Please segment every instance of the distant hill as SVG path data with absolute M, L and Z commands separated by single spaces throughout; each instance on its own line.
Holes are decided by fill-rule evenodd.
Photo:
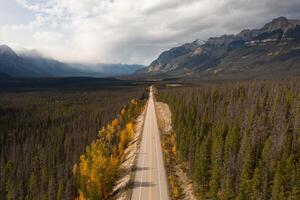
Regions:
M 144 65 L 132 64 L 133 65 L 125 64 L 106 64 L 102 63 L 96 65 L 96 70 L 97 68 L 99 72 L 105 75 L 121 76 L 125 75 L 129 75 L 133 73 L 138 70 L 145 68 L 145 66 Z
M 35 51 L 26 51 L 18 54 L 7 45 L 0 45 L 0 72 L 14 77 L 60 77 L 81 76 L 104 77 L 108 77 L 117 76 L 128 75 L 134 72 L 139 69 L 145 67 L 141 65 L 111 64 L 95 64 L 95 65 L 63 63 L 51 58 L 47 58 L 41 55 Z
M 7 74 L 11 76 L 22 77 L 49 77 L 62 76 L 60 77 L 67 76 L 78 76 L 83 75 L 83 71 L 80 70 L 67 65 L 56 60 L 35 55 L 27 55 L 25 54 L 19 55 L 16 53 L 9 47 L 5 45 L 0 45 L 0 72 Z
M 210 38 L 204 43 L 200 43 L 196 41 L 176 47 L 164 52 L 145 69 L 139 70 L 135 73 L 135 77 L 173 77 L 205 79 L 242 78 L 274 76 L 283 76 L 287 75 L 300 76 L 300 20 L 291 20 L 284 17 L 280 17 L 268 23 L 262 29 L 244 30 L 236 35 L 225 35 L 218 37 Z
M 135 64 L 130 65 L 128 64 L 111 64 L 105 63 L 91 64 L 71 63 L 69 65 L 74 67 L 78 69 L 84 69 L 84 72 L 88 74 L 90 75 L 88 76 L 99 77 L 112 77 L 128 75 L 132 74 L 136 71 L 146 67 L 147 66 Z
M 12 77 L 4 73 L 0 73 L 0 80 L 3 79 L 10 79 Z

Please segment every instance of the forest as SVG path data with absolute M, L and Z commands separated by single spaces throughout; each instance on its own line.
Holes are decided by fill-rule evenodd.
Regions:
M 169 104 L 172 114 L 173 131 L 172 135 L 175 139 L 174 149 L 179 158 L 186 166 L 188 174 L 193 183 L 198 199 L 247 200 L 267 199 L 280 200 L 295 200 L 300 199 L 300 82 L 296 80 L 282 80 L 280 81 L 246 81 L 235 83 L 214 84 L 179 88 L 164 88 L 159 89 L 158 99 Z
M 126 105 L 130 104 L 130 99 L 141 99 L 144 94 L 144 87 L 127 87 L 120 89 L 112 88 L 92 90 L 74 90 L 19 92 L 1 93 L 0 104 L 0 190 L 0 199 L 7 200 L 15 199 L 26 200 L 42 199 L 47 200 L 63 200 L 74 199 L 78 197 L 77 180 L 73 174 L 74 166 L 86 149 L 98 136 L 100 129 L 115 118 Z

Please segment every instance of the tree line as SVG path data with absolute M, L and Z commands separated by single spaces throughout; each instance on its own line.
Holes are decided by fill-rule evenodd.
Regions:
M 199 199 L 232 199 L 243 200 L 270 199 L 279 200 L 289 199 L 293 200 L 300 199 L 300 82 L 296 80 L 286 81 L 255 81 L 209 85 L 203 86 L 167 89 L 160 90 L 159 99 L 169 104 L 172 112 L 172 119 L 177 152 L 181 161 L 187 163 L 188 173 L 192 180 Z

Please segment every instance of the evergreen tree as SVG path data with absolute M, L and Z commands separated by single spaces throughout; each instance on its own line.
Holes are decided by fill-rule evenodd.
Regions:
M 58 188 L 57 195 L 56 196 L 56 200 L 63 200 L 63 192 L 64 190 L 62 182 L 60 182 Z
M 255 169 L 253 177 L 251 181 L 251 194 L 250 198 L 251 200 L 262 199 L 262 175 L 263 171 L 261 161 L 258 166 Z
M 244 164 L 242 170 L 241 177 L 240 175 L 239 192 L 238 199 L 240 200 L 244 200 L 249 199 L 250 195 L 250 183 L 252 171 L 253 161 L 253 152 L 251 144 L 250 144 L 248 139 L 246 139 L 247 145 L 247 146 Z
M 217 134 L 214 139 L 212 144 L 211 163 L 211 171 L 210 190 L 210 197 L 213 199 L 218 199 L 218 192 L 220 188 L 220 170 L 222 166 L 223 158 L 223 153 L 222 155 L 223 149 L 223 144 L 222 135 L 217 133 Z
M 49 181 L 48 184 L 48 200 L 55 200 L 56 196 L 56 187 L 55 180 L 53 176 L 54 175 L 50 175 Z
M 14 184 L 11 178 L 10 177 L 7 181 L 6 186 L 6 196 L 7 200 L 14 200 L 15 198 Z
M 284 200 L 286 196 L 285 197 L 284 184 L 284 178 L 282 170 L 281 165 L 279 164 L 276 170 L 275 175 L 273 180 L 272 193 L 271 199 L 274 200 Z

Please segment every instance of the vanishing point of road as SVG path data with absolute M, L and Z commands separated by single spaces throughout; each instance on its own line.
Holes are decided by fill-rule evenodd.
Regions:
M 166 174 L 164 166 L 163 157 L 158 126 L 157 121 L 154 105 L 152 86 L 151 85 L 150 90 L 149 97 L 143 131 L 140 149 L 137 162 L 136 169 L 135 178 L 133 186 L 132 200 L 169 200 L 168 188 Z

